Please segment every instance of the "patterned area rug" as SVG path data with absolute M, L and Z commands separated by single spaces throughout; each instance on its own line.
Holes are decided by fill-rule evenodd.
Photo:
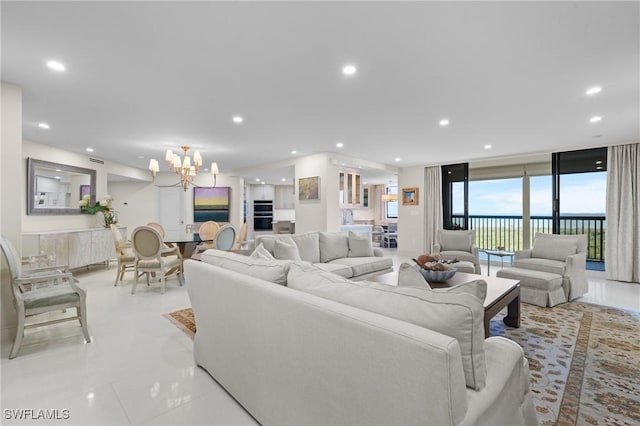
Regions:
M 501 320 L 505 313 L 498 314 L 491 322 L 491 336 L 500 335 L 510 338 L 521 345 L 529 361 L 531 376 L 531 387 L 539 425 L 629 425 L 640 424 L 640 313 L 575 302 L 548 309 L 522 303 L 521 327 L 517 329 L 506 327 Z M 193 339 L 196 330 L 193 312 L 188 308 L 165 315 Z

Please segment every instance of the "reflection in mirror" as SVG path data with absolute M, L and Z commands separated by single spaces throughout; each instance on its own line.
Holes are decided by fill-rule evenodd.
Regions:
M 95 170 L 37 160 L 29 158 L 28 163 L 29 178 L 28 187 L 28 214 L 80 214 L 79 203 L 83 196 L 89 195 L 92 205 L 95 201 L 95 184 L 96 174 Z

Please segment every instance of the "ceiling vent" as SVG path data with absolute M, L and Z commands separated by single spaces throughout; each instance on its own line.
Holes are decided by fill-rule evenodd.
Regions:
M 104 160 L 93 158 L 90 157 L 89 160 L 92 162 L 100 164 L 104 164 Z

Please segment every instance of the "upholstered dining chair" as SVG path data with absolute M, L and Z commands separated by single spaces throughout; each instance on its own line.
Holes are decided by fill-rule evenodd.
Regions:
M 215 248 L 214 244 L 214 240 L 217 233 L 221 227 L 217 222 L 213 221 L 206 221 L 200 225 L 198 232 L 199 236 L 202 241 L 197 247 L 197 251 L 203 251 L 211 248 Z
M 131 235 L 131 239 L 135 258 L 135 278 L 131 293 L 135 295 L 135 291 L 140 274 L 146 274 L 147 285 L 149 285 L 149 275 L 157 272 L 160 274 L 161 288 L 161 293 L 164 294 L 166 285 L 165 282 L 167 276 L 175 272 L 178 276 L 180 284 L 182 284 L 183 260 L 178 247 L 174 247 L 174 255 L 168 256 L 166 251 L 163 247 L 163 238 L 157 230 L 149 226 L 141 226 L 134 229 Z
M 77 285 L 76 280 L 66 266 L 54 266 L 22 271 L 21 259 L 14 247 L 4 236 L 0 236 L 0 244 L 10 271 L 14 306 L 17 312 L 18 318 L 16 334 L 9 358 L 15 358 L 20 348 L 24 335 L 24 329 L 43 326 L 77 319 L 80 323 L 85 340 L 88 344 L 91 340 L 88 332 L 86 306 L 86 291 Z M 72 317 L 66 317 L 48 318 L 41 322 L 26 324 L 26 319 L 42 314 L 55 311 L 62 311 L 69 308 L 76 308 L 76 315 Z
M 114 238 L 115 248 L 118 264 L 116 276 L 113 286 L 117 286 L 118 282 L 123 280 L 125 272 L 133 272 L 135 268 L 135 255 L 132 250 L 132 243 L 123 239 L 121 231 L 115 224 L 111 224 L 110 227 Z
M 221 250 L 229 250 L 233 249 L 235 243 L 236 237 L 236 230 L 234 226 L 230 224 L 226 224 L 220 228 L 215 237 L 214 242 L 214 248 Z
M 251 242 L 247 240 L 248 230 L 248 222 L 244 222 L 240 229 L 233 247 L 232 249 L 237 250 L 246 249 Z
M 166 235 L 166 232 L 162 224 L 155 222 L 150 222 L 145 225 L 153 228 L 157 230 L 163 239 Z
M 175 251 L 177 246 L 173 244 L 163 242 L 163 247 L 162 256 L 171 256 L 175 255 Z M 151 228 L 156 229 L 161 236 L 163 240 L 166 236 L 166 231 L 162 224 L 155 222 L 150 222 L 145 226 L 153 227 Z

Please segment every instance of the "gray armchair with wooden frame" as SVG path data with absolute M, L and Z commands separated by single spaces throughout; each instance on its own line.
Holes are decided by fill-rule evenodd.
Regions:
M 11 359 L 15 358 L 20 348 L 24 335 L 25 328 L 38 327 L 77 319 L 80 323 L 84 339 L 87 343 L 91 342 L 87 322 L 86 299 L 86 291 L 77 284 L 76 280 L 66 266 L 53 266 L 27 270 L 23 270 L 21 259 L 14 247 L 3 235 L 0 239 L 0 244 L 10 271 L 13 300 L 17 313 L 17 326 L 15 339 L 9 357 Z M 26 324 L 26 319 L 42 314 L 57 311 L 61 312 L 69 308 L 76 308 L 76 315 L 71 317 L 62 315 L 56 318 L 49 318 L 41 322 Z

